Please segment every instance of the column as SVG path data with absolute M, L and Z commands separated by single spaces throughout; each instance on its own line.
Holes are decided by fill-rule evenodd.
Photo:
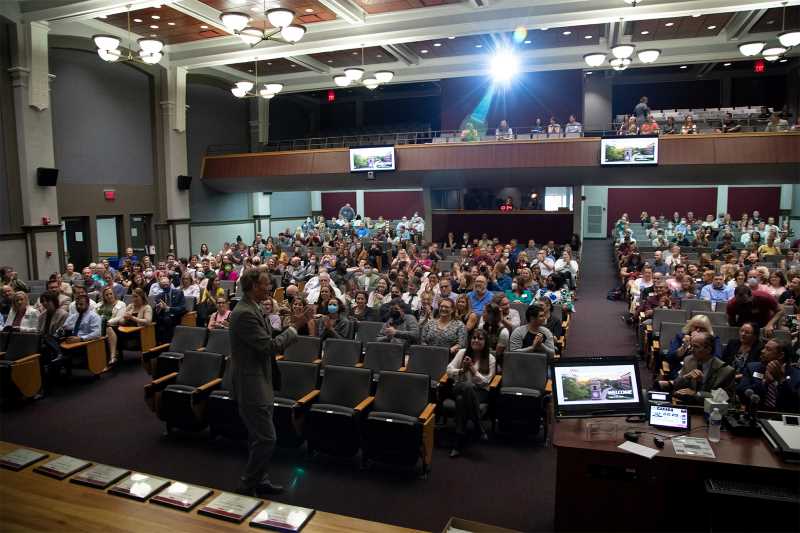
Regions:
M 572 188 L 572 198 L 573 206 L 572 210 L 573 214 L 573 226 L 572 233 L 579 235 L 581 235 L 583 226 L 582 222 L 583 212 L 583 187 L 580 185 L 574 185 Z
M 256 233 L 261 233 L 265 240 L 270 234 L 271 192 L 257 192 L 251 194 L 251 208 L 254 221 L 254 229 Z
M 255 152 L 262 151 L 263 145 L 268 144 L 269 134 L 269 106 L 270 100 L 260 98 L 250 100 L 250 119 L 249 123 L 250 129 L 250 151 Z
M 425 229 L 423 237 L 425 241 L 429 242 L 433 239 L 432 222 L 433 224 L 432 215 L 431 188 L 423 188 L 423 208 L 424 212 L 423 215 L 425 222 Z M 446 238 L 446 232 L 442 233 Z
M 356 205 L 354 206 L 356 213 L 361 215 L 363 219 L 365 216 L 365 209 L 364 190 L 356 190 Z
M 791 228 L 793 231 L 795 236 L 800 235 L 800 186 L 792 186 L 792 202 L 789 219 Z
M 317 216 L 322 216 L 321 191 L 311 191 L 311 213 L 315 220 Z
M 606 130 L 610 128 L 610 124 L 613 120 L 612 109 L 612 95 L 613 91 L 612 78 L 606 76 L 605 71 L 597 71 L 590 75 L 584 76 L 583 91 L 583 124 L 585 130 Z
M 717 202 L 716 209 L 717 213 L 726 213 L 728 208 L 728 201 L 729 187 L 726 185 L 718 185 L 717 188 Z
M 160 192 L 165 201 L 165 218 L 169 228 L 169 249 L 179 257 L 187 257 L 191 254 L 190 209 L 189 190 L 179 190 L 177 184 L 178 175 L 188 175 L 188 164 L 186 130 L 186 68 L 170 66 L 166 70 L 163 78 L 165 86 L 163 92 L 167 97 L 161 104 L 161 120 L 163 144 L 163 174 L 161 182 Z M 165 257 L 168 251 L 157 250 L 158 257 Z M 200 179 L 199 175 L 192 179 Z
M 17 24 L 17 57 L 12 57 L 13 66 L 9 69 L 12 80 L 19 172 L 19 184 L 22 212 L 22 227 L 27 239 L 31 279 L 45 278 L 54 272 L 63 270 L 61 249 L 62 245 L 56 187 L 40 187 L 37 183 L 37 168 L 55 168 L 52 119 L 50 108 L 50 81 L 48 54 L 48 39 L 49 25 L 44 21 Z

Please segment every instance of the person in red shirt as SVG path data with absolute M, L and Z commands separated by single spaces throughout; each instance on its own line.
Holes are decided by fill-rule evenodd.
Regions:
M 765 335 L 771 336 L 783 313 L 782 309 L 775 298 L 769 293 L 762 291 L 752 291 L 748 285 L 736 286 L 733 298 L 727 303 L 726 310 L 728 317 L 729 325 L 738 327 L 747 322 L 755 323 L 764 330 Z

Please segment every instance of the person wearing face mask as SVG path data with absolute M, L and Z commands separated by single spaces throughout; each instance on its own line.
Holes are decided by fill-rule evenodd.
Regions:
M 402 299 L 398 298 L 390 302 L 390 307 L 389 318 L 383 326 L 377 339 L 377 342 L 384 342 L 399 343 L 404 345 L 406 349 L 411 345 L 417 343 L 419 339 L 419 327 L 416 318 L 410 313 L 406 313 L 406 308 Z
M 329 338 L 346 339 L 350 340 L 354 338 L 355 330 L 355 325 L 343 312 L 342 306 L 336 298 L 330 298 L 327 302 L 326 313 L 317 319 L 317 331 L 322 343 Z

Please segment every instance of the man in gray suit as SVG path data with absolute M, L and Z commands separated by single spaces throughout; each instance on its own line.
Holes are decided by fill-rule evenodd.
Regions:
M 711 396 L 711 391 L 722 387 L 732 399 L 735 376 L 735 370 L 721 360 L 713 356 L 715 338 L 707 332 L 695 332 L 691 334 L 692 355 L 686 357 L 678 377 L 672 382 L 660 381 L 659 385 L 662 390 L 672 389 L 674 396 L 685 403 L 696 404 L 703 404 L 705 398 Z
M 297 340 L 297 329 L 305 325 L 312 316 L 313 308 L 309 307 L 308 312 L 293 316 L 292 325 L 279 335 L 273 338 L 271 325 L 264 319 L 259 303 L 271 296 L 271 279 L 267 271 L 253 269 L 245 272 L 240 281 L 244 296 L 236 306 L 230 317 L 231 369 L 234 396 L 238 404 L 239 413 L 248 431 L 249 459 L 237 492 L 248 495 L 277 494 L 284 488 L 269 481 L 267 469 L 276 441 L 276 435 L 273 419 L 274 388 L 280 388 L 280 378 L 275 357 Z

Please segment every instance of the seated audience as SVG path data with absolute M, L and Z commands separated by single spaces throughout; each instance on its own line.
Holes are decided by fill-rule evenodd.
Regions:
M 117 298 L 112 286 L 107 285 L 102 291 L 102 302 L 96 309 L 97 314 L 101 317 L 101 331 L 106 333 L 109 350 L 109 366 L 116 364 L 118 356 L 117 351 L 117 336 L 114 328 L 120 325 L 124 319 L 126 308 L 125 303 Z
M 672 376 L 675 375 L 687 356 L 692 355 L 692 348 L 691 337 L 692 333 L 699 332 L 706 333 L 712 336 L 714 342 L 714 346 L 712 354 L 715 357 L 721 357 L 722 353 L 722 348 L 720 338 L 714 334 L 713 328 L 708 317 L 704 315 L 695 315 L 689 319 L 680 332 L 677 333 L 670 343 L 668 353 L 666 359 L 669 364 L 672 371 Z
M 55 291 L 49 290 L 41 295 L 40 300 L 43 306 L 43 312 L 39 315 L 38 330 L 40 337 L 40 351 L 42 359 L 42 363 L 46 366 L 60 357 L 59 339 L 61 335 L 61 330 L 68 315 L 67 311 L 59 305 L 59 294 Z
M 698 134 L 697 127 L 692 116 L 693 115 L 686 115 L 683 124 L 681 128 L 681 135 L 694 134 Z
M 209 316 L 207 328 L 210 330 L 217 329 L 228 329 L 231 310 L 229 308 L 227 298 L 221 296 L 216 299 L 216 310 Z
M 358 291 L 355 296 L 353 305 L 350 308 L 349 315 L 351 319 L 357 322 L 360 321 L 375 321 L 378 319 L 377 312 L 372 308 L 367 305 L 369 296 L 366 291 Z
M 472 122 L 467 122 L 464 128 L 461 133 L 460 140 L 466 142 L 479 141 L 480 139 L 480 135 L 475 127 Z
M 780 113 L 776 112 L 770 115 L 769 120 L 764 130 L 766 132 L 784 132 L 789 130 L 788 121 L 780 117 Z
M 733 118 L 732 113 L 726 112 L 720 128 L 715 129 L 717 133 L 738 133 L 741 131 L 741 127 Z
M 68 343 L 74 343 L 83 342 L 100 338 L 102 333 L 102 320 L 98 314 L 90 308 L 88 296 L 82 294 L 75 297 L 75 312 L 70 313 L 64 323 L 63 327 L 66 337 L 64 341 Z
M 173 287 L 168 276 L 162 276 L 159 280 L 159 286 L 161 291 L 157 298 L 155 310 L 156 336 L 159 342 L 164 343 L 168 343 L 171 341 L 175 328 L 180 322 L 181 318 L 186 312 L 184 295 L 181 290 Z
M 501 120 L 500 124 L 495 133 L 496 140 L 513 140 L 514 137 L 512 129 L 508 125 L 507 120 Z
M 788 356 L 789 347 L 778 340 L 772 339 L 766 343 L 760 355 L 760 361 L 748 363 L 743 379 L 737 388 L 737 392 L 742 403 L 747 404 L 757 395 L 760 400 L 758 406 L 760 410 L 783 412 L 800 412 L 800 368 L 792 365 Z M 748 398 L 747 390 L 752 390 L 754 394 Z
M 13 267 L 5 266 L 0 268 L 0 284 L 10 286 L 14 292 L 22 291 L 29 294 L 30 290 L 26 284 L 18 278 L 18 274 Z
M 461 349 L 466 346 L 466 329 L 464 323 L 454 317 L 455 304 L 449 299 L 445 299 L 440 302 L 438 312 L 436 319 L 426 321 L 421 330 L 420 340 L 421 344 L 425 345 L 446 347 L 450 350 L 451 356 Z
M 575 115 L 570 115 L 567 123 L 564 128 L 565 135 L 571 135 L 581 134 L 583 131 L 583 127 L 581 123 L 577 121 Z
M 551 116 L 547 128 L 546 132 L 548 136 L 553 136 L 560 137 L 562 132 L 561 125 L 556 121 L 555 117 Z
M 659 135 L 660 131 L 660 127 L 652 114 L 647 117 L 641 126 L 639 133 L 642 135 Z
M 132 327 L 145 326 L 153 322 L 153 315 L 152 308 L 149 304 L 143 289 L 137 288 L 132 292 L 132 302 L 127 306 L 120 325 Z
M 350 339 L 354 339 L 355 333 L 355 326 L 354 322 L 347 318 L 340 302 L 335 298 L 330 298 L 327 302 L 327 306 L 321 316 L 317 320 L 317 332 L 323 344 L 327 338 Z
M 724 350 L 722 356 L 722 360 L 727 364 L 734 368 L 736 372 L 736 379 L 740 380 L 745 372 L 747 366 L 751 363 L 759 361 L 759 356 L 763 346 L 759 338 L 760 331 L 757 325 L 750 323 L 745 323 L 739 329 L 739 334 L 738 338 L 729 341 Z
M 39 321 L 39 313 L 33 306 L 29 305 L 28 294 L 21 290 L 19 290 L 14 293 L 12 305 L 5 321 L 5 329 L 9 330 L 34 333 L 38 331 Z
M 715 273 L 713 276 L 713 281 L 702 288 L 700 292 L 700 298 L 712 302 L 712 311 L 716 303 L 727 302 L 733 297 L 734 289 L 726 285 L 724 281 L 724 275 L 721 273 Z
M 495 374 L 495 357 L 490 353 L 486 333 L 482 330 L 476 330 L 470 337 L 469 344 L 466 348 L 458 350 L 447 368 L 447 374 L 454 381 L 453 392 L 456 405 L 456 431 L 457 439 L 455 445 L 450 453 L 450 457 L 457 458 L 466 442 L 469 421 L 473 423 L 482 440 L 488 440 L 488 437 L 480 422 L 480 403 L 488 403 L 489 386 Z
M 528 308 L 526 312 L 526 318 L 527 324 L 520 326 L 513 331 L 510 336 L 508 350 L 514 352 L 522 351 L 527 352 L 545 353 L 551 360 L 555 355 L 555 347 L 552 333 L 544 326 L 548 318 L 545 309 L 538 303 L 533 303 Z
M 376 340 L 379 342 L 389 342 L 402 344 L 406 351 L 410 345 L 418 343 L 419 337 L 419 327 L 416 318 L 411 314 L 406 312 L 406 308 L 404 303 L 400 298 L 390 301 L 390 308 L 389 319 L 383 326 Z
M 492 301 L 493 294 L 487 290 L 487 280 L 485 276 L 480 275 L 475 278 L 474 285 L 474 289 L 468 293 L 470 308 L 478 315 L 482 314 L 484 307 Z
M 662 390 L 671 390 L 677 399 L 685 403 L 702 405 L 705 398 L 711 396 L 711 391 L 718 389 L 724 389 L 730 396 L 732 395 L 735 376 L 735 370 L 720 359 L 713 356 L 715 341 L 713 336 L 706 332 L 693 332 L 691 336 L 691 347 L 692 355 L 687 356 L 681 369 L 676 379 L 667 381 L 658 381 Z

